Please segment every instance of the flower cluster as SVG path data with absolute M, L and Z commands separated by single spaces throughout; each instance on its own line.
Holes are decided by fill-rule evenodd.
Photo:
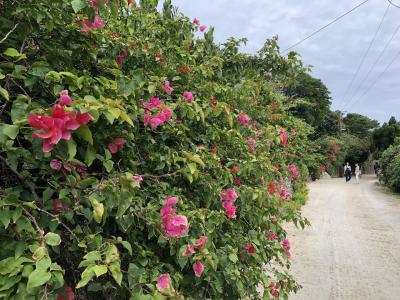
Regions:
M 68 171 L 72 171 L 74 168 L 78 173 L 82 174 L 86 173 L 87 169 L 86 165 L 80 164 L 67 163 L 63 163 L 60 161 L 56 159 L 54 159 L 50 161 L 50 166 L 53 170 L 60 171 L 62 167 L 66 170 Z
M 161 291 L 164 289 L 169 289 L 170 287 L 171 279 L 169 274 L 167 273 L 163 274 L 162 273 L 159 277 L 156 285 L 158 290 Z
M 124 49 L 122 49 L 120 53 L 117 57 L 116 59 L 117 63 L 117 64 L 122 65 L 123 61 L 127 56 L 128 54 L 126 50 Z
M 249 254 L 253 254 L 257 252 L 257 251 L 253 244 L 249 243 L 246 243 L 244 247 L 244 248 L 247 252 Z
M 282 146 L 284 146 L 284 148 L 287 144 L 287 134 L 286 129 L 282 128 L 279 131 L 280 139 L 281 137 Z
M 286 255 L 289 259 L 291 256 L 290 250 L 291 246 L 289 240 L 286 239 L 282 241 L 282 246 L 284 249 L 286 253 Z
M 281 186 L 280 189 L 279 195 L 282 200 L 287 201 L 285 200 L 290 200 L 291 196 L 291 195 L 287 190 L 285 186 Z
M 274 231 L 270 231 L 267 233 L 267 236 L 270 240 L 275 241 L 273 240 L 277 240 L 278 236 L 277 235 Z
M 97 14 L 96 14 L 92 23 L 90 21 L 89 17 L 83 20 L 78 20 L 77 23 L 81 25 L 82 25 L 82 32 L 87 33 L 88 33 L 93 29 L 97 28 L 101 28 L 105 26 L 105 24 L 104 22 L 100 20 L 100 16 Z
M 41 131 L 32 133 L 32 137 L 42 139 L 43 143 L 42 150 L 44 152 L 48 152 L 52 151 L 54 147 L 61 139 L 65 140 L 69 140 L 71 136 L 71 132 L 77 129 L 82 125 L 86 125 L 89 121 L 94 119 L 89 113 L 71 112 L 65 111 L 64 106 L 72 104 L 72 100 L 68 95 L 68 91 L 62 91 L 57 104 L 52 107 L 50 116 L 34 114 L 29 114 L 28 119 L 29 126 Z
M 267 189 L 269 194 L 272 195 L 274 195 L 276 193 L 277 189 L 275 183 L 271 182 L 269 182 L 268 185 Z
M 165 81 L 163 85 L 163 88 L 165 92 L 169 95 L 171 95 L 174 89 L 171 87 L 169 81 Z
M 108 150 L 113 154 L 117 153 L 118 152 L 123 150 L 125 143 L 126 145 L 126 140 L 122 138 L 116 138 L 112 143 L 108 144 Z
M 184 91 L 186 92 L 183 92 L 183 96 L 186 101 L 188 102 L 192 102 L 194 101 L 194 97 L 192 93 L 188 91 Z
M 271 294 L 273 298 L 279 298 L 280 293 L 279 292 L 278 287 L 279 289 L 278 285 L 277 285 L 273 282 L 269 285 L 270 293 Z
M 206 26 L 205 25 L 201 25 L 200 24 L 200 20 L 196 18 L 194 18 L 193 23 L 198 26 L 200 25 L 200 27 L 199 26 L 200 32 L 204 32 L 206 30 Z
M 236 208 L 233 204 L 233 202 L 239 197 L 233 188 L 229 188 L 225 190 L 220 192 L 220 197 L 223 202 L 223 206 L 225 210 L 227 217 L 231 219 L 235 219 L 236 217 Z
M 247 115 L 246 115 L 242 112 L 240 112 L 239 117 L 238 115 L 237 120 L 241 125 L 246 127 L 249 126 L 249 119 Z
M 153 129 L 171 120 L 172 116 L 172 112 L 169 108 L 165 107 L 160 110 L 154 115 L 148 111 L 153 111 L 155 109 L 159 108 L 164 104 L 163 100 L 160 99 L 156 97 L 151 97 L 149 101 L 143 104 L 143 107 L 148 110 L 150 110 L 145 112 L 144 117 L 144 125 L 146 126 L 150 125 Z
M 169 238 L 178 238 L 182 237 L 184 233 L 186 233 L 189 229 L 188 221 L 186 217 L 182 215 L 176 215 L 176 209 L 171 206 L 178 204 L 177 203 L 179 198 L 170 196 L 166 196 L 166 200 L 165 204 L 160 211 L 162 219 L 162 228 L 166 237 Z
M 295 164 L 290 164 L 288 167 L 288 168 L 291 173 L 289 176 L 290 179 L 294 179 L 299 177 L 300 175 L 300 173 Z
M 247 143 L 248 148 L 249 152 L 255 155 L 256 153 L 255 142 L 257 141 L 253 138 L 248 138 Z

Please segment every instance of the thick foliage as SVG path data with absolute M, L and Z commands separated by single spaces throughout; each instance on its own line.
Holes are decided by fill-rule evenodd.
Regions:
M 382 170 L 385 183 L 395 192 L 400 192 L 400 141 L 395 145 L 391 146 L 383 152 L 380 161 L 380 166 Z
M 0 88 L 0 164 L 0 298 L 13 299 L 73 299 L 73 295 L 80 299 L 164 299 L 168 298 L 215 299 L 262 298 L 258 286 L 264 285 L 264 298 L 285 296 L 299 288 L 285 269 L 289 267 L 290 246 L 280 222 L 289 221 L 305 225 L 297 209 L 306 199 L 307 161 L 313 160 L 308 138 L 311 128 L 288 113 L 291 105 L 281 93 L 287 79 L 304 70 L 296 56 L 280 57 L 275 40 L 268 41 L 256 58 L 239 54 L 237 42 L 232 40 L 221 48 L 213 43 L 212 28 L 203 34 L 204 28 L 181 15 L 166 1 L 162 14 L 156 11 L 156 1 L 142 1 L 141 8 L 132 1 L 37 0 L 33 1 L 1 1 Z

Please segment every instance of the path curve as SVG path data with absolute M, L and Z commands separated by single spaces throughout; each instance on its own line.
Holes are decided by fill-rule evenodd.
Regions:
M 376 183 L 375 177 L 370 175 L 362 178 L 358 185 L 353 178 L 349 183 L 345 183 L 343 179 L 331 179 L 321 180 L 310 184 L 310 199 L 303 209 L 303 215 L 310 220 L 312 226 L 307 228 L 303 231 L 292 227 L 288 228 L 289 236 L 292 246 L 292 272 L 298 281 L 304 288 L 288 299 L 296 300 L 300 299 L 315 300 L 346 299 L 356 300 L 377 299 L 400 299 L 400 197 L 388 193 Z

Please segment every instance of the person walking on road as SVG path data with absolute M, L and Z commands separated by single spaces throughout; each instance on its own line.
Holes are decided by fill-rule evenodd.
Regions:
M 348 162 L 347 162 L 345 166 L 344 167 L 344 174 L 346 179 L 346 183 L 347 182 L 351 180 L 352 170 L 351 172 L 351 167 Z
M 361 169 L 359 165 L 357 164 L 356 163 L 355 168 L 356 182 L 359 183 L 359 179 L 361 174 Z

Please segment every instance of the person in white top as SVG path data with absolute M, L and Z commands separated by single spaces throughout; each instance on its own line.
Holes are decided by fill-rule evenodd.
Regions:
M 357 164 L 356 163 L 355 168 L 356 182 L 359 183 L 359 178 L 361 174 L 361 169 L 359 165 Z

